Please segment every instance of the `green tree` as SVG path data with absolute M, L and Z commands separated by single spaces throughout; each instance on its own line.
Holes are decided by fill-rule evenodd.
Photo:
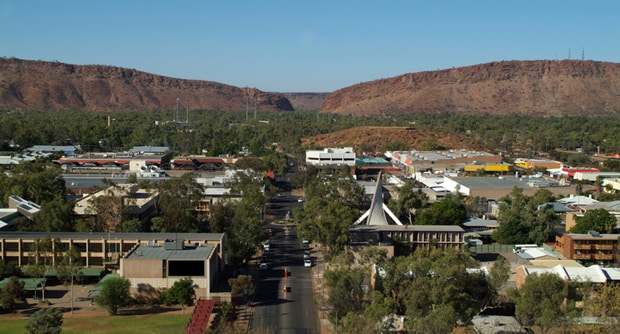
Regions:
M 231 296 L 235 298 L 242 298 L 242 297 L 250 299 L 252 298 L 256 291 L 256 287 L 254 281 L 253 276 L 249 275 L 240 275 L 236 278 L 231 278 L 227 281 L 231 287 Z
M 195 173 L 186 173 L 181 176 L 157 183 L 160 195 L 157 204 L 161 218 L 163 218 L 163 225 L 162 232 L 198 232 L 200 229 L 199 221 L 193 211 L 195 201 L 199 200 L 203 197 L 204 187 L 197 182 Z
M 590 230 L 596 231 L 600 233 L 612 233 L 617 223 L 615 216 L 605 209 L 601 208 L 597 209 L 591 209 L 586 211 L 582 217 L 577 217 L 575 225 L 570 229 L 569 233 L 577 233 L 582 234 L 586 233 Z
M 101 290 L 95 299 L 97 305 L 107 308 L 109 315 L 116 315 L 118 311 L 119 307 L 123 307 L 129 305 L 131 301 L 130 290 L 131 283 L 128 279 L 121 277 L 114 277 L 105 280 L 102 284 Z
M 24 288 L 25 282 L 21 281 L 15 276 L 11 276 L 8 282 L 0 291 L 0 305 L 3 309 L 8 310 L 12 310 L 16 308 L 19 302 L 25 302 L 25 296 Z
M 489 272 L 488 280 L 489 282 L 491 292 L 489 301 L 492 303 L 497 303 L 500 289 L 508 280 L 510 276 L 511 271 L 511 267 L 509 261 L 507 261 L 505 257 L 499 255 L 493 264 Z
M 142 223 L 139 219 L 135 218 L 132 219 L 123 221 L 122 224 L 122 231 L 125 233 L 130 233 L 141 232 L 143 231 L 142 227 Z
M 43 308 L 37 311 L 30 316 L 26 325 L 26 329 L 27 333 L 32 334 L 57 334 L 61 333 L 63 321 L 63 315 L 59 308 L 48 307 L 47 308 Z
M 503 197 L 500 205 L 498 218 L 499 226 L 492 236 L 499 244 L 514 244 L 535 243 L 540 244 L 547 240 L 553 233 L 554 226 L 560 223 L 560 217 L 553 212 L 553 207 L 546 204 L 550 197 L 547 190 L 539 190 L 535 195 L 530 198 L 523 194 L 523 189 L 515 187 L 509 195 Z
M 41 207 L 41 211 L 34 216 L 38 226 L 42 227 L 43 230 L 47 232 L 74 232 L 73 215 L 73 211 L 74 203 L 63 199 L 64 198 L 58 198 L 45 203 Z
M 396 189 L 396 198 L 389 199 L 388 206 L 393 213 L 404 223 L 413 224 L 414 216 L 418 210 L 426 206 L 429 200 L 428 196 L 420 189 L 416 190 L 413 182 L 408 181 L 402 186 Z
M 177 281 L 173 284 L 171 288 L 167 289 L 162 295 L 163 301 L 166 305 L 180 304 L 183 312 L 184 312 L 184 305 L 192 306 L 196 295 L 195 290 L 196 286 L 191 278 L 187 277 Z
M 587 300 L 587 309 L 593 315 L 600 318 L 606 327 L 610 327 L 614 330 L 617 325 L 617 318 L 620 317 L 620 285 L 614 284 L 604 284 L 598 288 L 597 294 L 590 299 Z
M 45 275 L 48 269 L 55 267 L 60 261 L 61 247 L 59 239 L 52 239 L 49 235 L 42 239 L 35 239 L 30 248 L 30 253 L 29 264 L 23 272 L 28 276 L 41 279 L 43 283 L 42 288 L 42 300 L 45 301 Z
M 81 258 L 81 253 L 79 249 L 76 245 L 71 245 L 71 246 L 64 255 L 60 263 L 57 267 L 57 278 L 65 283 L 69 283 L 71 287 L 70 293 L 71 303 L 71 312 L 73 312 L 73 295 L 74 281 L 79 277 L 83 275 L 81 271 L 83 266 Z
M 545 273 L 540 275 L 534 274 L 528 276 L 524 284 L 518 289 L 508 289 L 508 296 L 514 300 L 516 309 L 516 317 L 525 325 L 533 325 L 538 326 L 543 334 L 548 332 L 552 328 L 568 322 L 574 308 L 574 300 L 564 300 L 568 295 L 568 286 L 566 282 L 556 274 L 550 273 Z
M 416 217 L 415 222 L 416 225 L 460 225 L 465 221 L 467 213 L 465 205 L 460 200 L 458 196 L 454 196 L 452 195 L 445 198 L 438 202 L 433 203 L 427 208 L 421 209 Z

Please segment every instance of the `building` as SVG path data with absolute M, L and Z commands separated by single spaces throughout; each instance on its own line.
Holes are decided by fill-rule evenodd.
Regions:
M 217 246 L 212 244 L 201 242 L 188 243 L 182 239 L 166 240 L 162 243 L 156 242 L 138 243 L 120 259 L 120 275 L 130 280 L 132 286 L 146 285 L 156 289 L 170 288 L 176 281 L 190 276 L 196 287 L 197 296 L 207 296 L 210 291 L 210 287 L 216 281 L 220 262 Z
M 326 148 L 323 150 L 310 150 L 306 151 L 306 164 L 316 166 L 347 166 L 354 167 L 356 162 L 356 154 L 352 147 L 346 147 L 342 148 Z
M 26 150 L 33 152 L 48 153 L 53 153 L 60 152 L 66 156 L 72 156 L 76 154 L 82 150 L 80 145 L 66 145 L 62 146 L 52 145 L 34 145 Z
M 78 216 L 88 216 L 97 215 L 96 207 L 93 206 L 93 200 L 102 196 L 112 196 L 117 198 L 122 201 L 117 210 L 123 210 L 131 218 L 139 219 L 143 224 L 147 223 L 154 213 L 156 204 L 159 194 L 145 189 L 140 189 L 137 184 L 120 184 L 122 185 L 112 186 L 88 195 L 76 202 L 74 208 L 74 214 Z M 118 227 L 114 226 L 112 232 Z
M 489 177 L 462 177 L 444 176 L 442 187 L 449 191 L 454 193 L 458 191 L 464 196 L 473 197 L 483 197 L 489 199 L 498 199 L 511 193 L 514 187 L 523 189 L 524 196 L 533 196 L 539 189 L 544 188 L 556 195 L 568 196 L 570 194 L 574 194 L 575 190 L 575 186 L 563 186 L 557 182 L 544 178 L 524 178 L 511 176 Z
M 602 265 L 614 265 L 616 261 L 616 255 L 620 234 L 601 234 L 595 231 L 591 231 L 587 234 L 573 234 L 567 233 L 560 236 L 556 236 L 556 250 L 566 258 L 576 260 L 581 263 L 590 263 Z
M 549 268 L 534 267 L 522 266 L 518 268 L 516 272 L 517 280 L 517 287 L 522 286 L 525 282 L 528 275 L 535 274 L 539 275 L 547 273 L 555 274 L 568 282 L 586 282 L 594 284 L 605 284 L 609 282 L 620 282 L 620 269 L 614 268 L 605 268 L 598 265 L 593 265 L 588 267 L 570 266 L 556 265 L 556 266 Z
M 14 262 L 20 267 L 28 265 L 31 260 L 31 250 L 35 242 L 49 237 L 59 242 L 53 247 L 61 247 L 61 252 L 75 245 L 80 251 L 82 264 L 87 268 L 116 271 L 131 281 L 134 288 L 142 284 L 148 284 L 156 288 L 169 287 L 178 279 L 190 276 L 199 285 L 200 293 L 206 294 L 225 263 L 224 233 L 107 233 L 103 232 L 81 233 L 53 232 L 1 232 L 0 237 L 0 256 L 6 262 Z
M 502 165 L 502 160 L 501 156 L 483 152 L 463 150 L 448 150 L 444 151 L 431 151 L 387 152 L 386 156 L 391 159 L 393 165 L 398 167 L 401 171 L 408 175 L 412 175 L 417 172 L 430 171 L 439 171 L 462 170 L 466 165 L 473 164 L 479 164 Z
M 352 225 L 348 228 L 351 235 L 351 245 L 392 245 L 395 241 L 411 243 L 414 249 L 418 247 L 457 248 L 461 248 L 465 244 L 463 227 L 453 225 L 404 225 L 389 209 L 383 202 L 382 182 L 381 173 L 378 178 L 370 208 Z
M 520 168 L 532 170 L 537 169 L 558 169 L 562 167 L 562 163 L 558 161 L 551 160 L 545 159 L 531 159 L 519 158 L 514 161 L 515 166 Z

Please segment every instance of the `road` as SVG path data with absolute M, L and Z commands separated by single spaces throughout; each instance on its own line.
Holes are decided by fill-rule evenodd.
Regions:
M 318 328 L 317 311 L 315 307 L 312 280 L 312 268 L 306 268 L 303 264 L 303 255 L 304 251 L 301 241 L 297 238 L 295 226 L 291 224 L 287 225 L 268 224 L 274 233 L 271 239 L 268 261 L 271 269 L 259 271 L 258 288 L 254 298 L 255 306 L 254 313 L 250 328 L 269 328 L 280 334 L 294 333 L 305 334 L 320 333 Z M 283 206 L 276 215 L 275 220 L 281 220 L 286 211 L 300 205 L 296 198 L 286 193 L 276 199 L 278 204 Z M 316 263 L 316 255 L 312 249 L 313 264 Z
M 271 239 L 271 247 L 269 261 L 271 269 L 259 271 L 259 279 L 257 292 L 254 299 L 255 303 L 254 315 L 252 319 L 251 327 L 272 329 L 277 333 L 319 333 L 312 284 L 312 269 L 303 266 L 303 248 L 301 242 L 296 238 L 295 226 L 286 226 L 279 229 L 273 228 L 275 233 Z

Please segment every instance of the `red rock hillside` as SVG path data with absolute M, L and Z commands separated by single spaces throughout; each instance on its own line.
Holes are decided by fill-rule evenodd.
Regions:
M 573 60 L 565 60 L 553 61 L 503 61 L 451 69 L 405 74 L 400 76 L 363 83 L 338 90 L 329 95 L 320 109 L 321 112 L 357 115 L 380 115 L 418 113 L 440 113 L 449 112 L 467 114 L 513 114 L 561 116 L 566 115 L 615 115 L 620 113 L 620 64 L 604 62 Z
M 156 110 L 174 109 L 179 97 L 179 109 L 231 111 L 245 111 L 247 99 L 250 110 L 254 107 L 253 94 L 256 94 L 257 106 L 258 111 L 286 111 L 293 110 L 290 102 L 282 95 L 263 92 L 256 89 L 245 89 L 210 81 L 186 80 L 161 76 L 130 69 L 109 66 L 93 65 L 73 65 L 55 62 L 21 60 L 13 58 L 0 58 L 0 110 L 80 110 L 103 111 Z

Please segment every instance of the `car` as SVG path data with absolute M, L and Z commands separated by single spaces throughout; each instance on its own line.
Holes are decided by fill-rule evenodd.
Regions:
M 301 198 L 299 198 L 296 200 L 300 203 L 303 202 L 303 198 L 299 197 Z
M 304 262 L 304 267 L 311 267 L 312 265 L 312 260 L 310 259 L 305 259 Z
M 268 263 L 262 262 L 264 263 L 260 263 L 259 268 L 261 270 L 268 270 L 269 268 L 269 267 Z
M 309 251 L 305 251 L 307 252 L 304 252 L 304 259 L 310 259 L 311 257 L 311 255 Z

